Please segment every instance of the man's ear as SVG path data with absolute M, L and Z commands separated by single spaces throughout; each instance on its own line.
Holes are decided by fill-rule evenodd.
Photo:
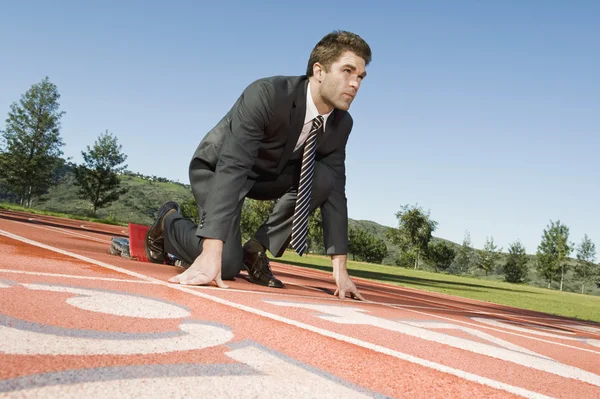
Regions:
M 320 83 L 322 82 L 324 73 L 324 69 L 322 65 L 318 62 L 313 64 L 313 74 L 317 81 Z

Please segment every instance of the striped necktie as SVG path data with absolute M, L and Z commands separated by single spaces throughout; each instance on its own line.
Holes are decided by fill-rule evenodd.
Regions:
M 317 133 L 323 126 L 323 117 L 319 115 L 314 120 L 308 137 L 306 140 L 303 155 L 300 178 L 298 189 L 292 228 L 291 241 L 291 245 L 297 252 L 300 256 L 307 250 L 308 219 L 310 204 L 311 192 L 314 170 L 314 161 L 316 149 Z

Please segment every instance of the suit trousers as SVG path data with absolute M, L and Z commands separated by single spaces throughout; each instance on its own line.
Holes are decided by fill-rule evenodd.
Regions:
M 260 227 L 254 237 L 276 257 L 281 257 L 290 241 L 299 179 L 299 163 L 294 163 L 286 166 L 282 172 L 277 178 L 270 180 L 257 180 L 246 197 L 258 200 L 278 200 L 272 212 L 268 218 Z M 197 224 L 179 214 L 170 213 L 165 219 L 165 252 L 172 254 L 190 264 L 202 253 L 203 237 L 196 236 Z M 241 239 L 240 221 L 242 209 L 245 198 L 242 198 L 237 206 L 228 236 L 223 246 L 222 265 L 222 279 L 232 279 L 243 269 L 243 251 Z M 325 202 L 331 193 L 334 182 L 333 170 L 317 161 L 315 165 L 310 208 L 311 212 Z

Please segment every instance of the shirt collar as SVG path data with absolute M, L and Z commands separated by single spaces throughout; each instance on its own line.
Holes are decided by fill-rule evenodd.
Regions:
M 310 81 L 307 88 L 307 99 L 306 104 L 307 104 L 304 124 L 309 122 L 317 116 L 319 115 L 318 111 L 312 97 L 310 89 Z M 324 120 L 323 123 L 323 132 L 325 131 L 325 127 L 327 122 L 327 119 L 333 111 L 330 111 L 329 113 L 322 115 Z

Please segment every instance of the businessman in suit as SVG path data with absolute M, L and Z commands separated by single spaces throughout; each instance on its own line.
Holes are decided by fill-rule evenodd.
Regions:
M 272 273 L 266 253 L 267 248 L 275 257 L 280 257 L 290 244 L 301 256 L 306 249 L 307 216 L 317 207 L 321 208 L 326 252 L 332 258 L 333 276 L 337 286 L 335 296 L 363 299 L 348 274 L 346 267 L 348 244 L 348 220 L 345 190 L 345 150 L 353 122 L 348 110 L 358 91 L 371 59 L 371 47 L 359 36 L 347 31 L 335 31 L 322 38 L 312 51 L 305 76 L 276 76 L 257 80 L 247 87 L 229 111 L 203 139 L 193 155 L 189 169 L 191 188 L 198 206 L 200 220 L 198 225 L 180 215 L 178 203 L 169 202 L 162 207 L 146 238 L 146 253 L 152 262 L 163 263 L 166 252 L 173 254 L 192 266 L 168 281 L 181 284 L 200 285 L 215 282 L 218 287 L 227 288 L 223 280 L 233 279 L 244 267 L 253 283 L 279 288 L 284 286 Z M 241 212 L 245 197 L 260 200 L 278 200 L 271 215 L 251 239 L 242 246 L 240 227 Z

